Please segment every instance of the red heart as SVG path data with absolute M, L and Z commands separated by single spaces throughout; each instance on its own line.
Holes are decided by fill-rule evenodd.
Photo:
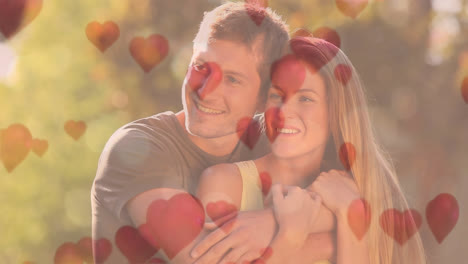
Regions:
M 429 202 L 426 208 L 426 216 L 429 226 L 437 241 L 441 243 L 445 238 L 452 230 L 455 226 L 458 220 L 459 214 L 459 208 L 458 203 L 454 196 L 450 194 L 446 193 L 442 193 Z
M 84 121 L 76 121 L 70 120 L 65 123 L 64 128 L 67 134 L 68 134 L 73 138 L 76 140 L 77 140 L 83 135 L 86 130 L 86 125 Z
M 338 48 L 342 47 L 341 46 L 341 41 L 340 37 L 336 31 L 328 27 L 318 27 L 313 33 L 313 35 L 314 37 L 322 39 L 334 45 Z
M 253 149 L 257 142 L 261 134 L 260 125 L 257 120 L 255 120 L 249 117 L 245 117 L 240 119 L 237 124 L 237 133 L 239 137 L 239 139 L 251 149 Z
M 262 22 L 266 15 L 266 10 L 264 9 L 268 7 L 268 1 L 266 0 L 246 0 L 245 3 L 245 7 L 246 11 L 250 17 L 257 26 L 260 26 Z
M 41 0 L 0 0 L 0 30 L 5 38 L 10 38 L 33 20 L 39 13 L 42 7 L 43 1 Z
M 12 124 L 6 129 L 0 131 L 0 157 L 7 171 L 10 172 L 25 159 L 29 152 L 31 148 L 32 142 L 32 136 L 29 130 L 24 125 L 20 124 Z
M 219 85 L 223 78 L 222 68 L 217 64 L 213 62 L 207 62 L 202 65 L 192 66 L 189 67 L 186 78 L 190 88 L 195 92 L 197 92 L 198 96 L 203 100 L 207 95 L 215 90 Z
M 111 242 L 107 239 L 106 238 L 102 238 L 97 240 L 93 239 L 92 250 L 92 251 L 94 258 L 94 263 L 98 264 L 100 263 L 104 263 L 106 260 L 110 255 L 112 251 L 112 246 Z
M 266 196 L 269 192 L 272 184 L 272 180 L 268 172 L 261 172 L 259 176 L 260 178 L 262 190 L 263 195 Z
M 48 142 L 47 140 L 33 139 L 32 142 L 32 151 L 37 155 L 40 157 L 42 157 L 45 152 L 47 151 L 48 147 Z
M 368 0 L 336 0 L 336 4 L 339 10 L 345 15 L 350 17 L 354 19 L 365 9 L 368 3 Z
M 222 200 L 215 202 L 211 202 L 206 205 L 206 210 L 207 214 L 211 219 L 214 222 L 219 219 L 232 214 L 238 211 L 237 207 L 233 204 L 227 202 L 223 200 Z
M 266 134 L 270 142 L 274 142 L 279 133 L 278 133 L 277 129 L 280 128 L 284 127 L 284 122 L 285 118 L 283 113 L 279 107 L 271 107 L 266 110 L 264 114 L 265 118 Z
M 420 214 L 416 210 L 412 209 L 407 210 L 403 213 L 395 209 L 388 209 L 381 214 L 380 219 L 380 224 L 383 230 L 391 237 L 401 245 L 402 245 L 416 233 L 421 225 L 422 221 Z
M 358 240 L 362 240 L 362 239 L 369 228 L 371 219 L 371 215 L 370 206 L 365 199 L 359 199 L 353 201 L 350 205 L 347 213 L 348 223 L 351 229 L 358 239 Z
M 343 64 L 339 64 L 335 69 L 334 71 L 334 75 L 336 79 L 344 85 L 346 86 L 352 76 L 352 68 L 347 65 Z
M 339 150 L 339 157 L 341 162 L 345 168 L 346 170 L 350 170 L 356 158 L 356 150 L 353 144 L 346 142 L 342 144 Z
M 120 31 L 118 25 L 112 21 L 106 21 L 103 25 L 98 22 L 94 21 L 88 24 L 85 31 L 88 39 L 90 41 L 102 52 L 104 52 L 118 39 L 120 35 Z
M 281 89 L 281 91 L 285 93 L 285 97 L 287 98 L 297 93 L 297 92 L 301 87 L 305 79 L 306 74 L 306 70 L 305 66 L 294 54 L 289 54 L 284 56 L 280 59 L 273 63 L 271 71 L 271 78 L 272 84 Z
M 157 34 L 154 34 L 145 39 L 142 37 L 136 37 L 132 39 L 129 50 L 131 54 L 136 61 L 142 68 L 145 72 L 149 72 L 152 68 L 161 62 L 167 55 L 169 51 L 169 43 L 165 37 Z
M 467 76 L 463 79 L 462 83 L 461 88 L 462 97 L 466 104 L 467 103 L 468 105 L 468 76 Z
M 155 241 L 166 254 L 171 259 L 179 253 L 184 248 L 195 239 L 202 230 L 205 220 L 205 214 L 202 206 L 198 199 L 187 193 L 182 193 L 174 196 L 168 200 L 157 200 L 151 203 L 147 211 L 147 220 L 145 229 L 149 230 Z
M 143 263 L 151 258 L 158 250 L 148 243 L 140 234 L 137 229 L 131 226 L 122 226 L 117 232 L 115 236 L 115 243 L 122 253 L 128 260 L 132 264 Z
M 162 264 L 167 263 L 163 260 L 158 258 L 153 258 L 149 260 L 146 264 Z
M 70 242 L 67 242 L 63 244 L 56 250 L 54 258 L 54 264 L 83 264 L 83 260 L 84 261 L 78 248 L 74 243 Z

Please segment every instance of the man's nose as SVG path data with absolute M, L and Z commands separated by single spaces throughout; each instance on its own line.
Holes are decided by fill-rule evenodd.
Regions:
M 207 67 L 207 73 L 204 81 L 201 85 L 197 90 L 197 93 L 200 99 L 204 100 L 207 96 L 212 95 L 213 95 L 215 91 L 219 91 L 220 89 L 220 84 L 222 80 L 223 76 L 221 68 L 219 65 L 213 62 L 209 62 L 205 63 L 205 67 Z

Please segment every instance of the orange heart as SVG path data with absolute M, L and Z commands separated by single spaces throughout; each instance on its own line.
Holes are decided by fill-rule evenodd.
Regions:
M 461 89 L 462 97 L 466 104 L 467 103 L 468 105 L 468 76 L 466 76 L 462 82 Z
M 32 149 L 34 153 L 40 157 L 42 157 L 45 152 L 47 151 L 48 147 L 48 142 L 47 140 L 33 139 L 32 142 Z
M 397 242 L 402 245 L 408 241 L 418 230 L 422 223 L 422 219 L 420 215 L 416 210 L 412 209 L 407 210 L 402 213 L 395 209 L 388 209 L 381 214 L 380 219 L 380 224 L 385 233 L 391 237 Z
M 341 44 L 341 40 L 339 34 L 334 30 L 328 27 L 318 27 L 313 33 L 313 35 L 314 37 L 322 39 L 331 43 L 337 47 L 340 48 Z
M 264 196 L 267 196 L 270 190 L 272 184 L 272 180 L 268 172 L 261 172 L 259 176 L 260 178 L 262 190 L 262 192 Z
M 370 206 L 365 199 L 357 199 L 352 202 L 349 207 L 347 213 L 348 223 L 351 229 L 358 239 L 358 240 L 362 240 L 362 239 L 369 228 L 371 219 L 371 215 Z
M 169 51 L 169 45 L 167 39 L 163 36 L 156 34 L 154 34 L 145 39 L 141 37 L 137 37 L 133 38 L 130 44 L 130 52 L 133 57 L 136 61 L 142 68 L 145 72 L 149 72 L 152 68 L 161 62 L 167 55 Z
M 56 250 L 54 258 L 54 264 L 83 264 L 84 261 L 78 248 L 77 245 L 71 242 L 67 242 L 63 244 Z
M 336 4 L 339 10 L 345 15 L 350 17 L 354 19 L 365 9 L 368 3 L 368 0 L 336 0 Z
M 73 138 L 76 140 L 77 140 L 83 135 L 86 130 L 86 125 L 84 121 L 76 121 L 70 120 L 65 123 L 64 128 L 67 134 L 68 134 Z
M 24 125 L 20 124 L 12 124 L 6 129 L 0 131 L 0 157 L 7 171 L 10 172 L 25 159 L 29 152 L 31 148 L 32 140 L 32 136 L 29 130 Z
M 342 144 L 339 150 L 339 157 L 341 162 L 346 170 L 350 170 L 356 158 L 356 150 L 353 144 L 346 142 L 343 144 Z
M 87 25 L 86 30 L 85 30 L 88 40 L 92 42 L 101 52 L 105 52 L 120 36 L 120 31 L 118 25 L 112 21 L 108 21 L 103 24 L 93 21 Z
M 9 38 L 18 32 L 32 21 L 39 13 L 42 7 L 43 1 L 41 0 L 0 0 L 0 31 L 4 36 L 5 38 Z
M 300 29 L 295 30 L 292 35 L 292 38 L 297 37 L 313 37 L 313 34 L 309 31 L 308 30 L 303 28 L 298 28 Z

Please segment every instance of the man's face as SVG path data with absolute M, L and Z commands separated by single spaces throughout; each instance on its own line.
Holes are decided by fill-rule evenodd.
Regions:
M 236 133 L 237 123 L 244 117 L 251 117 L 255 113 L 260 85 L 260 77 L 257 71 L 258 59 L 255 52 L 248 49 L 245 45 L 230 41 L 222 40 L 217 40 L 203 47 L 194 48 L 194 53 L 184 83 L 182 97 L 186 121 L 186 128 L 190 134 L 206 138 L 216 138 Z

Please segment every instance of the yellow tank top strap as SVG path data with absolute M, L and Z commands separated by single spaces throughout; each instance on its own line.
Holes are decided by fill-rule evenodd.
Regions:
M 242 198 L 240 211 L 256 210 L 263 209 L 263 198 L 260 186 L 259 185 L 259 174 L 254 161 L 250 160 L 248 161 L 238 162 L 234 164 L 238 167 L 241 176 L 243 185 L 242 194 Z

